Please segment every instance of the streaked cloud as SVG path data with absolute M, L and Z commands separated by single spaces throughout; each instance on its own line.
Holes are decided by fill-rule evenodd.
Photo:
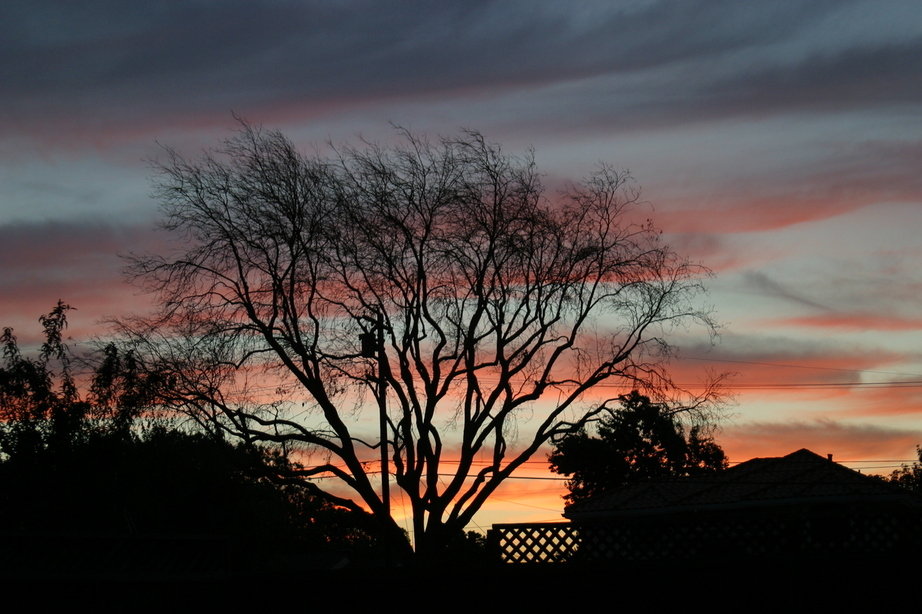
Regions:
M 769 297 L 778 298 L 795 303 L 799 305 L 827 311 L 829 308 L 791 290 L 768 275 L 762 272 L 755 271 L 744 274 L 744 279 L 747 285 L 754 291 Z
M 548 123 L 566 105 L 568 117 L 596 130 L 602 121 L 608 131 L 658 129 L 671 124 L 798 111 L 827 111 L 871 105 L 912 103 L 920 95 L 919 36 L 900 17 L 901 4 L 877 15 L 877 36 L 863 33 L 855 46 L 845 46 L 831 25 L 863 7 L 861 2 L 784 2 L 746 6 L 732 1 L 587 3 L 575 6 L 550 3 L 480 1 L 449 5 L 420 2 L 244 2 L 129 5 L 102 0 L 84 4 L 6 2 L 0 17 L 5 26 L 0 54 L 17 61 L 4 62 L 0 77 L 6 86 L 7 130 L 43 132 L 43 126 L 80 132 L 119 130 L 122 125 L 145 125 L 236 110 L 258 116 L 282 105 L 301 105 L 305 119 L 320 109 L 374 101 L 490 95 L 531 88 L 560 88 L 534 97 L 524 114 Z
M 127 284 L 122 273 L 123 263 L 118 255 L 155 248 L 158 238 L 147 226 L 119 226 L 96 221 L 81 223 L 68 222 L 20 223 L 0 226 L 0 294 L 3 298 L 0 326 L 12 326 L 22 342 L 27 345 L 38 339 L 41 331 L 34 323 L 61 299 L 77 309 L 70 316 L 70 335 L 85 341 L 99 331 L 99 320 L 106 316 L 144 311 L 150 299 L 138 297 L 138 291 Z
M 725 429 L 720 434 L 720 440 L 732 460 L 739 461 L 754 457 L 777 456 L 806 447 L 819 454 L 833 454 L 834 460 L 851 462 L 873 459 L 913 459 L 914 446 L 922 442 L 922 429 L 897 429 L 868 424 L 845 423 L 825 420 L 777 423 L 767 422 L 741 422 Z
M 896 315 L 857 313 L 838 313 L 833 312 L 818 315 L 782 318 L 764 322 L 770 326 L 796 326 L 821 328 L 865 330 L 887 330 L 891 331 L 910 330 L 922 331 L 922 317 L 904 317 Z

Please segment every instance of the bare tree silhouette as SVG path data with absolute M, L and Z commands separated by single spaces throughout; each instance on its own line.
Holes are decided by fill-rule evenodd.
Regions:
M 630 177 L 606 166 L 553 202 L 546 197 L 532 156 L 512 157 L 474 131 L 434 142 L 402 130 L 403 146 L 348 148 L 329 158 L 303 156 L 282 134 L 245 125 L 220 148 L 192 161 L 170 150 L 155 182 L 165 228 L 178 240 L 169 254 L 132 257 L 131 275 L 158 295 L 161 311 L 157 317 L 122 321 L 123 329 L 144 351 L 149 367 L 172 372 L 163 402 L 207 424 L 251 441 L 269 441 L 314 452 L 300 472 L 305 477 L 333 474 L 348 486 L 373 513 L 399 533 L 368 463 L 382 441 L 358 416 L 369 397 L 384 405 L 383 424 L 393 480 L 411 506 L 417 552 L 434 553 L 459 534 L 498 486 L 553 437 L 581 428 L 628 390 L 639 389 L 660 398 L 677 390 L 665 369 L 671 348 L 666 336 L 675 327 L 697 322 L 712 334 L 715 325 L 698 302 L 707 270 L 684 260 L 660 242 L 658 230 L 637 215 L 639 193 Z M 698 413 L 711 409 L 716 389 L 712 385 L 685 407 Z M 593 390 L 605 382 L 620 384 L 601 395 Z

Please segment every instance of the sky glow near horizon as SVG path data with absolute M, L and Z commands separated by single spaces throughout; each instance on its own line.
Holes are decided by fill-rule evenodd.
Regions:
M 675 380 L 694 383 L 706 369 L 735 371 L 736 396 L 718 439 L 733 461 L 786 454 L 803 446 L 841 460 L 910 459 L 922 437 L 922 384 L 895 386 L 889 382 L 922 382 L 922 61 L 922 10 L 916 2 L 859 0 L 744 3 L 727 0 L 675 2 L 327 2 L 164 2 L 136 6 L 115 2 L 12 2 L 0 6 L 0 319 L 27 344 L 41 332 L 36 320 L 60 299 L 74 306 L 69 334 L 77 342 L 105 332 L 101 319 L 144 309 L 150 300 L 122 280 L 119 252 L 156 250 L 164 239 L 153 231 L 158 205 L 151 197 L 149 160 L 162 155 L 159 142 L 191 155 L 218 144 L 235 126 L 231 111 L 267 128 L 279 128 L 307 152 L 329 142 L 394 141 L 392 123 L 437 136 L 472 127 L 513 154 L 532 146 L 550 194 L 569 179 L 580 179 L 602 161 L 631 170 L 665 238 L 676 250 L 714 270 L 707 298 L 723 328 L 713 349 L 701 337 L 682 337 Z M 510 481 L 477 521 L 554 519 L 553 511 L 515 508 L 516 496 L 560 511 L 559 482 Z M 548 475 L 533 463 L 523 474 Z

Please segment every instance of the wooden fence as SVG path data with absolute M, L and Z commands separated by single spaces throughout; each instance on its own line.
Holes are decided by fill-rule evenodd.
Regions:
M 490 542 L 502 563 L 524 564 L 545 563 L 545 564 L 566 562 L 574 557 L 579 547 L 579 531 L 576 525 L 565 522 L 560 523 L 512 524 L 494 525 L 490 533 Z
M 564 523 L 518 524 L 493 525 L 489 541 L 499 561 L 508 564 L 612 563 L 617 564 L 712 560 L 728 557 L 752 561 L 798 556 L 812 557 L 917 555 L 922 546 L 922 517 L 917 513 L 882 512 L 872 507 L 844 505 L 796 508 L 766 512 L 711 514 L 654 515 L 622 519 L 618 522 L 578 524 Z

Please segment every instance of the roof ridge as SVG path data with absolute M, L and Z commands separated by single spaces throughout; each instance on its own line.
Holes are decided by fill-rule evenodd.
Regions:
M 574 511 L 577 516 L 645 510 L 665 510 L 669 508 L 777 504 L 783 501 L 827 501 L 832 499 L 889 497 L 898 493 L 888 485 L 872 476 L 863 474 L 804 448 L 781 457 L 755 458 L 723 471 L 711 474 L 647 481 L 591 498 L 568 507 L 564 515 L 571 518 Z

